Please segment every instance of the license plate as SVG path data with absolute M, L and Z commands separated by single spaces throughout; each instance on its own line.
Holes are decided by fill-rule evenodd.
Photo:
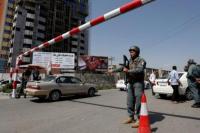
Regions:
M 167 83 L 157 83 L 161 86 L 167 86 Z

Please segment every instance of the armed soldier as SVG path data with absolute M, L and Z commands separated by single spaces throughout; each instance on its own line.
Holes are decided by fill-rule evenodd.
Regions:
M 192 59 L 190 59 L 185 67 L 185 71 L 187 71 L 188 86 L 192 93 L 193 94 L 193 98 L 195 102 L 191 107 L 194 108 L 200 108 L 200 66 L 196 64 L 196 62 Z
M 129 118 L 122 123 L 126 124 L 133 123 L 132 127 L 134 128 L 138 128 L 139 126 L 139 118 L 141 103 L 141 97 L 144 90 L 144 70 L 146 67 L 146 61 L 138 55 L 141 53 L 139 47 L 135 46 L 131 46 L 129 50 L 130 54 L 130 58 L 128 66 L 123 66 L 119 68 L 114 70 L 110 70 L 109 73 L 116 72 L 122 72 L 122 71 L 126 73 L 128 82 L 128 86 L 127 91 L 128 89 L 127 98 L 127 109 L 129 117 Z M 136 116 L 136 118 L 133 117 Z

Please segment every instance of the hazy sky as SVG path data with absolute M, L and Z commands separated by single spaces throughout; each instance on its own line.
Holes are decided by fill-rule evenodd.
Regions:
M 177 65 L 179 70 L 183 70 L 183 67 L 186 63 L 189 58 L 193 58 L 197 62 L 200 64 L 200 0 L 156 0 L 156 1 L 137 9 L 124 14 L 106 22 L 96 26 L 90 29 L 90 54 L 93 55 L 103 56 L 114 57 L 114 63 L 119 64 L 117 63 L 122 62 L 122 55 L 125 54 L 129 56 L 128 50 L 131 45 L 138 45 L 141 49 L 141 55 L 147 62 L 147 67 L 153 67 L 158 68 L 171 69 L 171 65 Z M 90 19 L 92 19 L 102 15 L 132 0 L 90 0 L 91 7 L 90 8 Z

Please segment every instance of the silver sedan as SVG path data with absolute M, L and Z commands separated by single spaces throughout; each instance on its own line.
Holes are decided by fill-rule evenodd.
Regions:
M 64 76 L 60 75 L 62 76 L 51 76 L 39 81 L 28 82 L 26 89 L 25 88 L 25 93 L 28 95 L 40 98 L 41 99 L 48 99 L 52 101 L 56 101 L 60 99 L 61 97 L 62 96 L 80 94 L 86 94 L 89 96 L 94 96 L 97 91 L 96 89 L 96 85 L 82 82 L 79 78 L 71 76 Z

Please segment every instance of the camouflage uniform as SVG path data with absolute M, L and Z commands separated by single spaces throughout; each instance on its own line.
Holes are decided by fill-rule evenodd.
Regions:
M 138 119 L 139 117 L 141 102 L 141 97 L 144 90 L 144 70 L 146 67 L 146 62 L 143 58 L 139 57 L 138 57 L 134 60 L 130 59 L 130 61 L 128 73 L 128 89 L 127 103 L 128 113 L 130 117 L 134 118 L 134 115 L 135 113 Z
M 194 102 L 200 104 L 200 86 L 195 80 L 195 78 L 200 78 L 200 66 L 198 66 L 195 64 L 191 64 L 189 67 L 187 75 L 188 81 L 188 85 L 190 90 L 192 91 L 194 100 L 196 101 Z
M 130 118 L 134 119 L 134 115 L 138 116 L 137 117 L 136 119 L 140 118 L 139 117 L 141 102 L 141 97 L 144 90 L 144 70 L 146 67 L 146 62 L 143 58 L 139 57 L 138 57 L 133 60 L 131 59 L 130 58 L 129 63 L 128 78 L 127 95 L 127 108 L 128 114 Z M 123 67 L 121 67 L 117 69 L 112 72 L 119 72 L 123 71 Z

